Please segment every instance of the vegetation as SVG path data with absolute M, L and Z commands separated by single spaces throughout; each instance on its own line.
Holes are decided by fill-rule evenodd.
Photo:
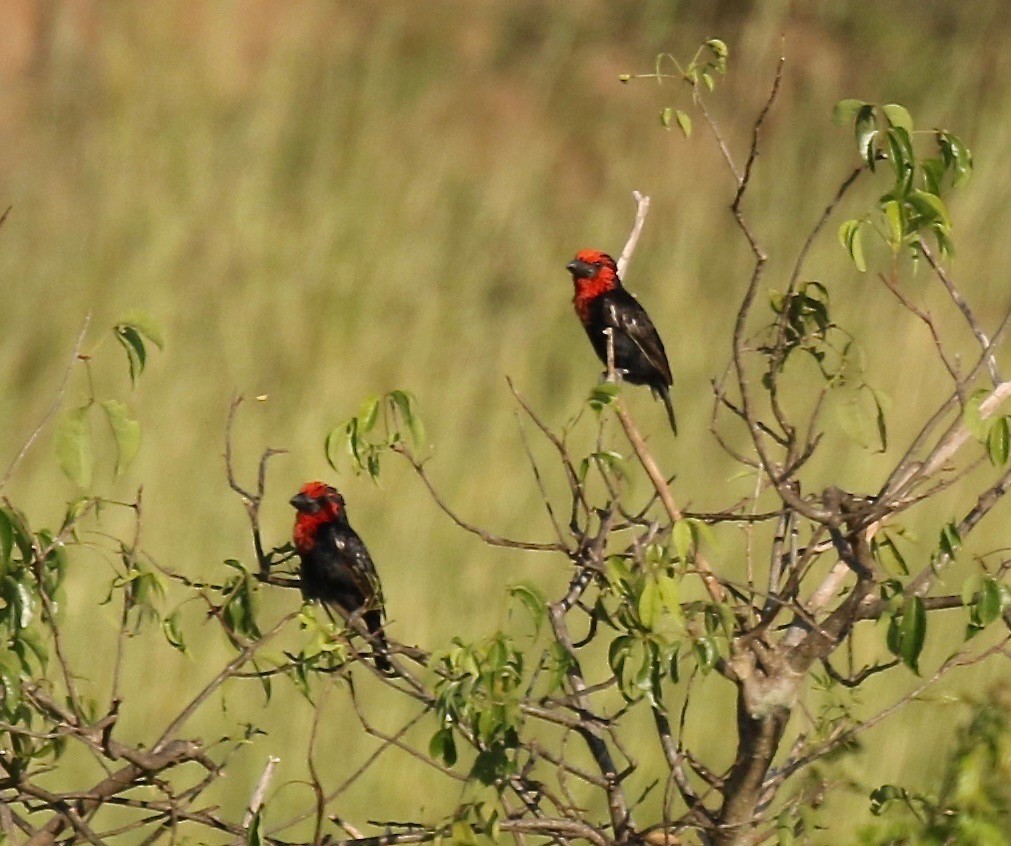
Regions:
M 254 839 L 305 813 L 282 837 L 303 842 L 336 832 L 327 815 L 355 825 L 411 821 L 459 841 L 519 829 L 495 804 L 504 783 L 522 805 L 525 778 L 549 791 L 568 791 L 549 763 L 603 767 L 585 724 L 530 735 L 517 715 L 543 699 L 568 714 L 577 673 L 609 685 L 586 695 L 650 750 L 620 786 L 636 823 L 622 816 L 613 778 L 586 782 L 570 802 L 605 839 L 634 831 L 663 841 L 728 819 L 710 775 L 730 769 L 735 790 L 750 774 L 732 764 L 734 696 L 755 704 L 754 671 L 741 672 L 741 641 L 755 631 L 816 663 L 841 649 L 802 696 L 766 685 L 756 720 L 778 743 L 777 767 L 811 764 L 760 812 L 766 835 L 835 841 L 870 795 L 893 829 L 866 829 L 868 842 L 951 836 L 952 818 L 980 819 L 973 843 L 1000 829 L 1005 800 L 987 784 L 958 792 L 980 760 L 1001 764 L 1001 735 L 998 706 L 984 706 L 942 778 L 935 768 L 944 740 L 907 747 L 922 725 L 937 726 L 943 691 L 982 685 L 988 671 L 949 672 L 995 653 L 1006 599 L 1000 537 L 979 521 L 999 499 L 1008 450 L 998 362 L 991 352 L 1002 210 L 986 207 L 977 185 L 1000 186 L 993 129 L 945 111 L 958 97 L 923 81 L 932 42 L 893 81 L 882 69 L 825 97 L 824 64 L 802 55 L 782 73 L 748 41 L 772 42 L 768 20 L 724 21 L 747 57 L 723 79 L 720 41 L 704 47 L 690 88 L 633 80 L 639 57 L 690 39 L 617 12 L 611 32 L 529 9 L 448 23 L 393 12 L 378 23 L 349 3 L 340 30 L 310 10 L 282 27 L 268 62 L 174 62 L 151 20 L 120 10 L 94 51 L 48 68 L 27 122 L 41 141 L 17 154 L 45 164 L 10 177 L 15 208 L 0 233 L 0 264 L 24 295 L 9 305 L 8 376 L 10 456 L 31 445 L 5 482 L 5 616 L 14 659 L 4 660 L 5 722 L 32 727 L 5 751 L 9 773 L 72 800 L 102 777 L 101 761 L 144 774 L 176 765 L 206 803 L 222 805 L 223 831 Z M 429 709 L 368 680 L 350 642 L 297 603 L 278 551 L 251 557 L 237 494 L 268 550 L 288 535 L 287 495 L 308 477 L 330 475 L 320 443 L 383 573 L 405 684 Z M 651 312 L 671 348 L 686 436 L 671 443 L 644 392 L 596 389 L 576 421 L 596 368 L 570 313 L 564 263 L 578 245 L 620 246 L 631 219 L 630 187 L 645 189 L 654 202 L 628 281 L 651 288 Z M 452 47 L 495 81 L 462 89 L 437 84 L 455 75 L 424 38 L 453 32 Z M 843 613 L 821 647 L 796 603 L 811 579 Z M 264 398 L 231 429 L 232 495 L 215 463 L 233 389 Z M 64 349 L 90 307 L 97 312 L 74 348 L 57 424 L 27 443 L 63 375 Z M 264 442 L 292 450 L 272 463 L 268 491 L 244 485 Z M 816 16 L 791 18 L 806 45 L 858 22 L 842 13 L 831 27 Z M 486 51 L 471 40 L 532 22 L 540 34 Z M 563 630 L 589 610 L 593 637 L 574 662 Z M 969 3 L 944 28 L 955 44 L 988 10 Z M 804 239 L 849 173 L 854 181 L 808 251 Z M 836 109 L 857 143 L 827 122 L 829 104 L 856 90 L 867 97 Z M 243 813 L 265 771 L 272 776 L 263 817 Z M 661 724 L 690 706 L 672 757 Z M 976 156 L 955 136 L 914 132 L 942 120 L 958 126 Z M 725 135 L 726 169 L 695 95 Z M 125 375 L 109 366 L 111 334 L 129 355 Z M 905 451 L 938 408 L 936 438 Z M 884 719 L 892 702 L 934 700 L 904 709 L 904 725 Z M 164 76 L 128 72 L 164 52 Z M 775 77 L 780 99 L 750 139 Z M 295 52 L 309 31 L 332 51 Z M 487 549 L 487 540 L 521 539 L 529 549 Z M 667 497 L 650 464 L 678 477 Z M 108 808 L 104 831 L 136 818 Z M 34 317 L 41 301 L 62 305 L 43 322 Z M 729 843 L 748 826 L 710 828 Z M 777 591 L 760 568 L 780 560 Z M 979 71 L 980 102 L 999 97 Z M 653 75 L 689 73 L 661 61 Z M 783 708 L 797 708 L 785 742 Z M 861 754 L 866 736 L 886 755 Z M 585 608 L 559 598 L 586 591 Z M 188 739 L 228 739 L 197 750 Z M 362 476 L 347 473 L 346 445 Z M 421 829 L 393 827 L 407 841 Z

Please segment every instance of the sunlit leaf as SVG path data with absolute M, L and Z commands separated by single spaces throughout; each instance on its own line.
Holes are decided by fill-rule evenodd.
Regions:
M 832 118 L 833 122 L 840 126 L 846 125 L 852 121 L 860 110 L 866 105 L 864 101 L 856 99 L 844 99 L 837 102 L 833 109 Z
M 119 321 L 117 326 L 123 326 L 132 328 L 147 338 L 162 351 L 165 345 L 164 334 L 159 324 L 150 315 L 140 312 L 130 312 Z
M 957 528 L 954 523 L 949 523 L 943 527 L 940 534 L 939 547 L 942 553 L 949 557 L 954 557 L 955 553 L 961 546 L 961 539 Z
M 591 390 L 588 400 L 590 407 L 594 410 L 599 412 L 606 406 L 611 404 L 620 391 L 620 385 L 613 382 L 603 382 L 594 386 Z
M 981 443 L 986 441 L 988 434 L 989 422 L 983 419 L 980 409 L 981 402 L 989 395 L 989 391 L 983 389 L 973 392 L 967 399 L 963 413 L 963 420 L 972 436 Z
M 658 585 L 655 579 L 647 578 L 638 600 L 637 613 L 642 624 L 648 631 L 653 629 L 662 610 L 662 596 Z
M 912 670 L 919 675 L 918 660 L 924 644 L 927 622 L 926 613 L 923 601 L 919 596 L 912 596 L 908 602 L 902 614 L 900 658 Z
M 135 383 L 145 368 L 147 356 L 146 348 L 141 334 L 133 326 L 119 324 L 114 328 L 115 336 L 126 352 L 128 360 L 131 382 Z
M 675 522 L 672 531 L 672 538 L 674 546 L 679 558 L 683 561 L 689 560 L 694 548 L 695 538 L 691 523 L 687 520 L 682 519 Z
M 543 593 L 538 586 L 531 582 L 523 582 L 509 586 L 510 595 L 520 600 L 530 613 L 535 625 L 535 631 L 539 631 L 545 619 L 547 611 L 547 602 Z
M 363 433 L 370 431 L 374 426 L 377 418 L 380 405 L 380 399 L 377 395 L 364 400 L 359 411 L 358 418 L 358 430 Z
M 903 242 L 904 234 L 904 227 L 902 219 L 902 212 L 900 204 L 894 200 L 890 200 L 883 205 L 882 210 L 889 228 L 890 239 L 890 243 L 894 250 L 898 250 Z
M 132 463 L 138 452 L 140 444 L 140 423 L 131 417 L 125 404 L 115 399 L 108 399 L 101 403 L 106 413 L 114 439 L 117 453 L 116 474 L 120 474 Z
M 692 127 L 692 122 L 690 116 L 685 112 L 681 110 L 676 110 L 676 120 L 682 132 L 686 138 L 691 137 Z
M 988 455 L 992 464 L 996 466 L 1002 466 L 1007 462 L 1009 454 L 1009 437 L 1011 437 L 1007 416 L 1000 416 L 992 421 L 988 432 L 986 445 Z
M 920 190 L 914 190 L 908 195 L 908 199 L 919 214 L 929 221 L 936 220 L 950 227 L 947 209 L 943 201 L 936 195 Z
M 907 109 L 898 104 L 884 104 L 881 109 L 892 126 L 902 128 L 907 133 L 911 135 L 913 132 L 913 121 L 911 116 Z
M 870 169 L 874 171 L 876 154 L 875 141 L 878 134 L 877 124 L 874 113 L 874 107 L 869 104 L 863 104 L 856 112 L 854 131 L 858 152 L 862 160 L 866 162 Z
M 862 236 L 861 231 L 864 221 L 859 219 L 846 220 L 841 226 L 838 233 L 839 241 L 847 251 L 858 270 L 864 272 L 866 268 L 862 246 Z
M 66 413 L 57 427 L 55 434 L 55 445 L 58 462 L 64 473 L 81 488 L 88 488 L 91 484 L 93 469 L 93 453 L 90 424 L 88 414 L 90 406 L 86 405 Z
M 13 546 L 14 530 L 11 517 L 5 508 L 0 507 L 0 575 L 5 571 L 9 563 Z

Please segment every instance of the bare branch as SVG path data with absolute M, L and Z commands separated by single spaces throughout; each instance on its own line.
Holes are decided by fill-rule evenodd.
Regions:
M 275 769 L 281 759 L 269 754 L 266 764 L 250 800 L 242 825 L 244 829 L 248 829 L 256 815 L 262 806 Z
M 986 365 L 995 389 L 1003 382 L 997 367 L 996 360 L 991 344 L 968 304 L 945 270 L 938 262 L 927 244 L 922 239 L 919 243 L 919 249 L 929 264 L 955 304 L 963 315 L 971 330 L 979 342 L 986 360 Z
M 632 195 L 636 205 L 636 211 L 634 224 L 619 258 L 617 262 L 617 273 L 620 278 L 625 278 L 628 265 L 640 238 L 649 209 L 650 203 L 650 197 L 634 190 Z

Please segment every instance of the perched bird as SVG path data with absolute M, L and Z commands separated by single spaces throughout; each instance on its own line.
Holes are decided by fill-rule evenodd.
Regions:
M 608 254 L 595 250 L 581 250 L 566 267 L 573 276 L 575 310 L 599 358 L 606 366 L 608 353 L 607 328 L 612 329 L 615 368 L 627 382 L 638 385 L 648 385 L 664 403 L 673 433 L 677 435 L 676 417 L 670 395 L 673 380 L 663 344 L 647 313 L 634 297 L 622 286 L 615 261 Z
M 360 614 L 365 626 L 378 643 L 373 644 L 376 667 L 385 673 L 393 669 L 381 650 L 386 644 L 383 628 L 384 606 L 379 578 L 366 546 L 349 524 L 343 496 L 334 488 L 319 481 L 307 482 L 289 502 L 297 511 L 293 534 L 293 543 L 301 561 L 300 576 L 303 597 L 308 600 L 315 599 L 337 606 L 350 615 Z

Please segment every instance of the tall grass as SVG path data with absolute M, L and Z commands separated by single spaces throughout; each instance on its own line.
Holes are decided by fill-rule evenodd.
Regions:
M 582 0 L 562 8 L 539 4 L 336 4 L 104 5 L 96 8 L 97 26 L 55 39 L 43 69 L 0 86 L 6 152 L 0 159 L 2 201 L 15 206 L 0 234 L 2 449 L 11 455 L 47 405 L 77 325 L 92 310 L 96 332 L 133 307 L 150 312 L 165 326 L 169 348 L 153 360 L 133 401 L 144 428 L 144 448 L 126 480 L 100 484 L 123 495 L 144 481 L 144 544 L 158 560 L 192 575 L 211 575 L 224 557 L 251 555 L 241 504 L 226 490 L 220 459 L 225 411 L 232 392 L 269 397 L 241 413 L 237 450 L 249 472 L 265 444 L 291 450 L 274 464 L 264 520 L 267 537 L 281 542 L 289 530 L 288 494 L 307 478 L 334 476 L 322 459 L 322 437 L 367 395 L 403 386 L 418 394 L 435 451 L 429 469 L 446 498 L 474 522 L 520 536 L 543 537 L 550 531 L 523 455 L 506 374 L 551 424 L 560 425 L 579 408 L 599 369 L 570 312 L 566 260 L 583 245 L 619 250 L 631 221 L 633 188 L 653 195 L 653 210 L 627 282 L 646 302 L 672 355 L 683 435 L 675 444 L 663 440 L 663 414 L 642 391 L 629 397 L 683 497 L 699 508 L 718 506 L 748 488 L 708 435 L 709 382 L 726 363 L 732 314 L 748 273 L 748 254 L 726 211 L 733 185 L 700 119 L 690 141 L 658 128 L 655 111 L 687 93 L 668 86 L 617 84 L 618 73 L 649 70 L 657 50 L 688 54 L 704 38 L 717 33 L 732 46 L 731 73 L 710 100 L 731 144 L 740 155 L 782 46 L 788 58 L 783 97 L 770 119 L 749 210 L 771 254 L 769 286 L 779 284 L 807 230 L 854 161 L 850 137 L 829 123 L 830 106 L 844 95 L 905 103 L 923 127 L 944 124 L 961 133 L 976 153 L 977 176 L 952 204 L 960 251 L 952 267 L 986 321 L 1005 304 L 1011 172 L 1005 157 L 1011 71 L 997 2 L 921 3 L 914 18 L 885 3 L 756 3 L 752 11 L 716 14 L 705 2 L 662 2 L 628 5 Z M 379 488 L 346 473 L 337 479 L 382 574 L 396 636 L 437 648 L 455 634 L 475 638 L 509 622 L 503 588 L 521 577 L 557 587 L 568 574 L 534 556 L 490 550 L 448 525 L 405 469 L 389 466 Z M 850 269 L 830 233 L 813 253 L 808 273 L 831 287 L 838 319 L 865 344 L 871 381 L 892 396 L 893 454 L 946 387 L 922 327 L 908 321 L 875 281 Z M 226 653 L 225 644 L 203 642 L 199 619 L 186 630 L 199 664 L 140 640 L 123 731 L 167 715 L 166 685 L 186 696 Z M 261 695 L 253 688 L 223 705 L 271 728 L 255 741 L 247 782 L 268 751 L 304 749 L 313 711 L 289 689 L 261 715 Z M 435 814 L 423 777 L 405 765 L 347 796 L 347 817 Z M 934 710 L 915 705 L 876 736 L 875 780 L 914 775 L 929 765 L 932 751 L 914 740 Z M 43 445 L 29 457 L 13 490 L 39 523 L 58 521 L 57 500 L 71 493 Z M 337 782 L 373 748 L 335 693 L 325 701 L 326 775 Z M 66 612 L 99 639 L 115 620 L 92 616 L 110 573 L 100 558 L 77 558 Z M 877 458 L 840 439 L 812 478 L 868 490 L 880 482 Z M 945 325 L 958 319 L 924 275 L 908 281 Z M 719 749 L 729 729 L 698 719 L 691 730 Z M 738 568 L 739 537 L 713 554 L 718 566 Z M 250 786 L 235 778 L 221 801 L 242 803 Z M 986 678 L 966 673 L 953 686 L 980 686 Z M 291 608 L 292 596 L 265 598 L 273 609 Z M 287 754 L 284 773 L 298 773 L 299 754 Z M 873 195 L 866 190 L 850 206 L 860 211 Z

